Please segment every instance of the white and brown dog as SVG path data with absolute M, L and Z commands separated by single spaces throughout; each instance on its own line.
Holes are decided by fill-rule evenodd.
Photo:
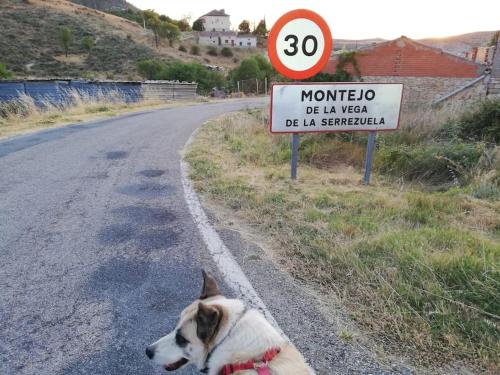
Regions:
M 248 309 L 241 300 L 226 298 L 220 294 L 216 281 L 210 274 L 203 271 L 203 289 L 200 297 L 182 311 L 179 322 L 173 331 L 153 344 L 147 347 L 146 353 L 149 358 L 162 366 L 168 371 L 176 370 L 187 364 L 194 364 L 202 372 L 212 375 L 227 375 L 231 374 L 244 375 L 309 375 L 309 370 L 301 354 L 277 332 L 261 313 L 254 309 Z

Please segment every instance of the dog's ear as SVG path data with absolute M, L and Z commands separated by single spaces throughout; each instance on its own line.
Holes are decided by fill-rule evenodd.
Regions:
M 196 316 L 197 330 L 197 336 L 205 343 L 209 343 L 216 335 L 222 316 L 222 310 L 214 306 L 207 305 L 200 302 L 198 306 L 198 311 Z
M 209 273 L 208 273 L 204 270 L 202 270 L 203 280 L 203 286 L 201 294 L 199 298 L 203 300 L 204 299 L 218 295 L 220 295 L 220 292 L 218 288 L 217 283 L 214 277 Z

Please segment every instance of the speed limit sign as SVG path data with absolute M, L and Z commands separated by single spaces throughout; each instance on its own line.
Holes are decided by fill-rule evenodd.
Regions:
M 274 25 L 269 33 L 268 52 L 271 62 L 278 72 L 289 78 L 298 80 L 312 77 L 321 71 L 329 60 L 332 47 L 332 39 L 330 30 L 324 19 L 319 15 L 313 11 L 302 9 L 297 9 L 289 12 L 280 17 Z

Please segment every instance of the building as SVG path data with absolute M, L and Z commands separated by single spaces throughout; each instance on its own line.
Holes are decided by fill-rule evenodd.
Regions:
M 231 31 L 230 15 L 226 14 L 224 9 L 219 10 L 213 10 L 206 14 L 200 17 L 203 23 L 205 31 L 218 32 L 222 32 Z
M 250 34 L 239 34 L 236 32 L 231 30 L 230 16 L 226 14 L 224 9 L 214 10 L 200 17 L 203 22 L 204 28 L 205 31 L 199 32 L 198 31 L 197 38 L 199 44 L 204 45 L 222 46 L 244 48 L 257 48 L 257 37 Z
M 251 34 L 239 34 L 233 31 L 220 32 L 208 31 L 198 32 L 198 43 L 203 45 L 224 46 L 232 47 L 245 48 L 257 48 L 257 37 Z
M 360 49 L 355 52 L 355 57 L 362 80 L 366 82 L 381 82 L 388 83 L 395 82 L 404 84 L 403 108 L 407 108 L 439 103 L 450 98 L 467 100 L 471 98 L 478 98 L 486 95 L 488 82 L 485 66 L 469 60 L 417 42 L 409 38 L 402 36 L 400 38 Z M 327 65 L 324 71 L 328 73 L 335 73 L 338 60 L 338 54 L 334 54 Z M 344 68 L 351 73 L 355 74 L 354 66 L 348 65 Z
M 257 37 L 251 34 L 238 34 L 237 37 L 236 42 L 236 46 L 242 48 L 256 48 L 257 46 Z
M 230 16 L 226 14 L 224 9 L 220 10 L 213 10 L 199 18 L 203 21 L 204 27 L 204 31 L 197 33 L 197 39 L 199 44 L 204 45 L 222 46 L 244 48 L 257 48 L 257 37 L 251 34 L 240 34 L 230 29 Z

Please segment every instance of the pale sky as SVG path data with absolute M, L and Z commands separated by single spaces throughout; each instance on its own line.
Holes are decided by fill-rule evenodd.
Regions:
M 430 37 L 442 37 L 478 31 L 490 31 L 500 29 L 500 0 L 415 0 L 411 1 L 399 0 L 353 0 L 349 1 L 333 0 L 318 0 L 314 1 L 300 0 L 216 0 L 206 1 L 184 0 L 173 1 L 161 0 L 127 0 L 141 9 L 153 9 L 174 19 L 179 19 L 186 15 L 191 16 L 191 22 L 211 10 L 224 8 L 231 17 L 232 28 L 236 29 L 239 23 L 244 19 L 256 22 L 265 16 L 268 28 L 285 12 L 299 8 L 311 9 L 324 17 L 329 25 L 334 39 L 353 39 L 376 38 L 393 39 L 403 35 L 415 39 Z

